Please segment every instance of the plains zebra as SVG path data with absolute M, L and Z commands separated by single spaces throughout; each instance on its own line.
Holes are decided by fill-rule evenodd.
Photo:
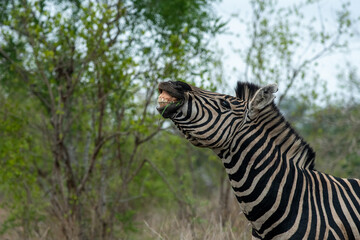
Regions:
M 158 111 L 166 118 L 170 118 L 187 139 L 195 146 L 211 148 L 222 160 L 238 202 L 247 219 L 251 222 L 253 239 L 360 239 L 360 180 L 339 178 L 319 172 L 314 169 L 315 154 L 311 147 L 298 135 L 284 118 L 274 103 L 274 93 L 278 90 L 276 85 L 268 85 L 261 88 L 251 83 L 238 83 L 236 90 L 236 97 L 206 91 L 182 82 L 160 82 L 159 87 Z

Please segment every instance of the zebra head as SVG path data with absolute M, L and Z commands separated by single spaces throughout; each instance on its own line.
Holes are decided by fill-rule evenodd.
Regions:
M 246 83 L 239 83 L 236 90 L 237 94 L 236 97 L 224 94 L 215 93 L 201 89 L 179 81 L 161 82 L 158 87 L 160 95 L 158 99 L 159 104 L 157 109 L 164 118 L 170 118 L 186 138 L 194 145 L 200 147 L 206 147 L 214 149 L 223 149 L 230 143 L 233 136 L 239 132 L 244 126 L 248 122 L 255 118 L 258 113 L 268 105 L 273 102 L 274 97 L 273 93 L 277 92 L 277 86 L 274 84 L 260 88 L 252 84 Z

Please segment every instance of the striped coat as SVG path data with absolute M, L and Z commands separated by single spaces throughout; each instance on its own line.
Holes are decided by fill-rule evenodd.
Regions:
M 209 92 L 181 82 L 165 82 L 159 84 L 159 102 L 158 111 L 166 118 L 170 118 L 187 139 L 196 146 L 210 148 L 220 157 L 228 174 L 231 185 L 242 210 L 252 226 L 253 239 L 360 239 L 360 181 L 356 179 L 342 179 L 314 170 L 315 152 L 295 131 L 284 118 L 274 103 L 274 94 L 277 90 L 277 85 L 270 85 L 262 87 L 247 83 L 238 83 L 236 90 L 236 97 L 227 95 Z

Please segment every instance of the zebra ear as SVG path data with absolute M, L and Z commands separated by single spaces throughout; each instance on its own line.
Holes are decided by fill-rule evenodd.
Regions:
M 258 111 L 264 108 L 268 105 L 275 99 L 275 95 L 273 93 L 277 92 L 278 90 L 277 84 L 270 84 L 257 90 L 250 102 L 249 105 L 249 109 L 250 113 L 253 113 Z

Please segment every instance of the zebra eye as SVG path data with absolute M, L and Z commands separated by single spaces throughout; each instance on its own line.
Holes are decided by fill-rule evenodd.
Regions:
M 220 104 L 224 107 L 224 108 L 229 109 L 231 108 L 229 102 L 225 100 L 221 100 Z

